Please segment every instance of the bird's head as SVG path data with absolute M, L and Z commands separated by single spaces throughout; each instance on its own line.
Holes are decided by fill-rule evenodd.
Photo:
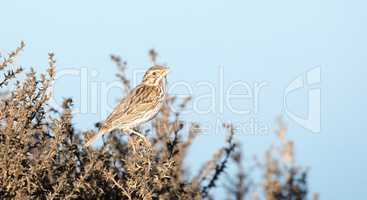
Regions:
M 160 84 L 160 81 L 164 79 L 167 75 L 169 71 L 169 68 L 163 66 L 155 65 L 147 70 L 144 76 L 143 80 L 143 84 L 149 85 L 152 86 L 156 86 Z

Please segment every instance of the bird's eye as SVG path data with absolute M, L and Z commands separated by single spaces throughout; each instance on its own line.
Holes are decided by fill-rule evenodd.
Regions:
M 158 73 L 154 72 L 151 74 L 155 76 L 155 75 Z

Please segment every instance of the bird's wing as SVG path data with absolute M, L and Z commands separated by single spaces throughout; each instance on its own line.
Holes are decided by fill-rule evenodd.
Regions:
M 103 129 L 107 130 L 112 128 L 116 125 L 123 126 L 124 124 L 128 124 L 139 118 L 143 117 L 146 111 L 150 110 L 155 108 L 159 102 L 157 99 L 159 95 L 159 90 L 154 88 L 150 86 L 146 86 L 141 84 L 134 89 L 123 99 L 121 101 L 109 116 L 108 116 L 103 125 Z

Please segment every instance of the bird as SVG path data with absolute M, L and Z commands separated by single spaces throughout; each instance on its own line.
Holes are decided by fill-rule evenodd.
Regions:
M 120 130 L 125 133 L 129 132 L 137 135 L 146 140 L 145 136 L 132 129 L 151 120 L 158 114 L 165 101 L 167 91 L 166 84 L 166 77 L 169 72 L 169 68 L 161 65 L 154 65 L 146 71 L 140 84 L 139 84 L 126 95 L 113 110 L 111 113 L 102 124 L 98 133 L 91 138 L 85 145 L 87 147 L 104 134 L 114 130 Z

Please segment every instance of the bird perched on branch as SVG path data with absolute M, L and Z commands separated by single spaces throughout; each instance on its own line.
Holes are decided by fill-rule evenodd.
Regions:
M 103 123 L 98 133 L 89 140 L 85 146 L 89 146 L 96 140 L 104 134 L 117 129 L 121 130 L 125 133 L 129 132 L 139 136 L 146 140 L 145 136 L 132 129 L 154 118 L 159 111 L 163 104 L 166 96 L 166 77 L 169 71 L 167 67 L 156 65 L 147 70 L 141 83 L 129 92 L 126 97 L 122 99 L 120 103 L 116 106 L 112 112 Z

